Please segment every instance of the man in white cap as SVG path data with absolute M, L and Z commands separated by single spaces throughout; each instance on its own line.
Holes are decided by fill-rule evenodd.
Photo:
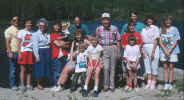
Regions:
M 114 78 L 115 80 L 115 69 L 117 58 L 121 57 L 120 56 L 120 34 L 117 27 L 113 25 L 110 24 L 110 14 L 108 13 L 103 13 L 102 16 L 102 25 L 96 28 L 96 34 L 100 44 L 103 46 L 104 52 L 103 50 L 102 60 L 104 68 L 104 91 L 108 91 L 109 90 L 114 91 L 115 85 Z

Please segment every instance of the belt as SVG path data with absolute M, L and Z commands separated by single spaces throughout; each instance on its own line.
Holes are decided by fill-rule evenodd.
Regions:
M 49 46 L 45 46 L 43 47 L 38 47 L 41 48 L 51 48 Z
M 115 43 L 103 44 L 102 43 L 99 45 L 106 46 L 112 46 L 117 44 Z

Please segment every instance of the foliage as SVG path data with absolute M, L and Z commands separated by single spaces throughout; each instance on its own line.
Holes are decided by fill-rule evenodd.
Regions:
M 184 0 L 138 0 L 140 1 L 134 0 L 1 0 L 0 3 L 0 11 L 3 15 L 0 16 L 1 20 L 6 19 L 12 16 L 17 15 L 22 17 L 23 18 L 28 16 L 32 17 L 36 19 L 41 17 L 45 17 L 52 20 L 55 19 L 65 19 L 63 20 L 72 19 L 75 15 L 81 16 L 83 20 L 91 21 L 98 20 L 100 19 L 101 13 L 105 12 L 109 12 L 111 15 L 113 20 L 127 20 L 128 16 L 128 10 L 129 12 L 132 8 L 133 9 L 139 12 L 140 18 L 142 19 L 145 13 L 149 12 L 153 12 L 156 15 L 160 15 L 157 17 L 163 16 L 163 14 L 167 14 L 167 13 L 174 16 L 178 19 L 183 19 L 184 17 L 184 8 L 183 3 L 184 5 Z

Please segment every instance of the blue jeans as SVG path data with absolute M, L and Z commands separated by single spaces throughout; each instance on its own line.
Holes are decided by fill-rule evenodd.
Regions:
M 62 61 L 59 59 L 58 58 L 52 59 L 53 73 L 54 85 L 58 84 L 57 83 L 62 69 L 66 63 L 66 57 L 64 57 L 66 56 L 62 57 Z
M 13 87 L 19 85 L 19 75 L 20 69 L 17 63 L 17 58 L 18 54 L 19 53 L 15 52 L 13 54 L 13 59 L 9 58 L 9 57 L 8 55 L 9 67 L 9 77 L 10 87 Z

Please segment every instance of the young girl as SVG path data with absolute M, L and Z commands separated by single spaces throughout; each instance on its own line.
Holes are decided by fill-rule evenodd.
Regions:
M 84 43 L 80 43 L 79 46 L 78 50 L 75 56 L 76 65 L 75 66 L 75 73 L 73 79 L 72 78 L 71 92 L 75 91 L 77 87 L 77 83 L 80 76 L 81 78 L 81 86 L 85 85 L 84 84 L 86 74 L 87 62 L 88 54 L 86 50 L 86 44 Z
M 132 81 L 134 82 L 134 86 L 133 86 L 136 91 L 137 91 L 137 71 L 140 67 L 139 61 L 141 57 L 140 48 L 137 44 L 136 46 L 136 37 L 133 35 L 132 35 L 128 37 L 128 45 L 125 46 L 124 55 L 123 57 L 125 58 L 126 66 L 127 72 L 128 70 L 128 76 L 129 74 L 127 81 L 127 86 L 128 86 L 127 90 L 130 91 L 132 90 Z
M 92 75 L 94 74 L 95 82 L 94 90 L 94 94 L 93 94 L 96 98 L 98 95 L 98 91 L 99 79 L 99 75 L 101 71 L 102 67 L 101 60 L 101 54 L 103 50 L 102 46 L 98 44 L 97 40 L 96 35 L 92 35 L 91 38 L 90 43 L 91 41 L 92 46 L 91 44 L 87 49 L 89 58 L 88 67 L 87 76 L 84 87 L 82 92 L 82 96 L 86 97 L 87 95 L 88 85 L 90 81 Z
M 177 28 L 171 25 L 172 23 L 172 17 L 170 16 L 165 16 L 162 21 L 161 26 L 162 24 L 161 29 L 160 41 L 159 42 L 161 47 L 160 56 L 160 61 L 162 62 L 163 66 L 164 77 L 165 83 L 165 88 L 163 89 L 167 90 L 167 89 L 171 90 L 172 88 L 173 83 L 174 65 L 177 61 L 178 63 L 178 56 L 177 56 L 180 52 L 179 47 L 177 43 L 178 43 L 178 40 L 180 40 L 180 36 L 179 32 Z
M 30 19 L 26 19 L 25 24 L 25 28 L 19 31 L 18 32 L 17 38 L 18 38 L 18 64 L 20 64 L 21 70 L 20 74 L 21 86 L 21 91 L 24 92 L 26 88 L 30 90 L 32 89 L 32 86 L 30 85 L 31 77 L 32 69 L 33 59 L 32 44 L 31 40 L 32 34 L 32 30 L 31 32 L 32 26 L 32 21 Z M 24 83 L 25 79 L 25 73 L 27 73 L 27 78 L 26 76 L 27 81 L 27 85 L 25 89 Z

